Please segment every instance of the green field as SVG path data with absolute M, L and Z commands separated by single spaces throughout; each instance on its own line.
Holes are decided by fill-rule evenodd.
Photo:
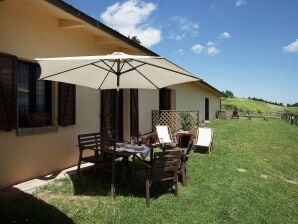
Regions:
M 222 110 L 232 110 L 236 107 L 244 111 L 257 112 L 261 111 L 262 112 L 270 112 L 277 113 L 282 112 L 289 111 L 293 113 L 298 114 L 298 107 L 285 107 L 271 104 L 263 102 L 248 99 L 244 98 L 238 98 L 234 97 L 236 98 L 226 98 L 222 100 Z
M 94 174 L 91 170 L 84 173 L 79 177 L 75 175 L 55 182 L 41 189 L 32 196 L 24 195 L 0 201 L 0 223 L 143 223 L 273 223 L 298 223 L 298 127 L 279 120 L 264 121 L 260 119 L 218 120 L 211 123 L 215 130 L 214 148 L 210 155 L 194 152 L 190 156 L 188 164 L 188 187 L 179 186 L 179 198 L 174 197 L 173 192 L 169 192 L 167 186 L 156 186 L 152 194 L 151 208 L 146 208 L 144 187 L 139 186 L 133 194 L 126 188 L 118 186 L 116 199 L 112 200 L 108 193 L 110 189 L 109 181 L 103 181 L 100 173 Z

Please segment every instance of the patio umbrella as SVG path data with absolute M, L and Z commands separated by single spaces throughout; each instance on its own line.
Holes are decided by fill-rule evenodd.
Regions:
M 159 89 L 171 85 L 199 80 L 189 72 L 176 65 L 164 58 L 155 56 L 149 56 L 131 55 L 120 52 L 116 52 L 108 55 L 94 56 L 66 57 L 54 58 L 38 58 L 34 59 L 40 64 L 42 73 L 40 77 L 41 80 L 48 80 L 62 82 L 84 86 L 100 90 L 107 89 L 117 89 L 116 94 L 116 106 L 115 110 L 118 114 L 119 89 L 141 88 L 144 89 Z M 114 189 L 115 177 L 115 152 L 113 155 L 112 176 L 111 191 L 112 197 L 114 197 L 115 187 Z M 118 116 L 115 116 L 116 131 L 114 133 L 114 140 L 118 141 Z M 116 147 L 114 143 L 114 151 Z

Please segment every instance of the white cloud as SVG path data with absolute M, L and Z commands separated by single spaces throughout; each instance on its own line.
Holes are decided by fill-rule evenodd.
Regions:
M 243 6 L 247 4 L 247 1 L 245 0 L 235 0 L 235 6 L 238 7 Z
M 198 28 L 199 30 L 199 24 L 196 22 L 192 21 L 189 19 L 185 17 L 177 16 L 175 16 L 171 18 L 171 21 L 174 22 L 174 23 L 176 27 L 171 27 L 172 30 L 176 28 L 178 31 L 174 34 L 172 33 L 169 38 L 172 39 L 180 40 L 187 36 L 196 37 L 199 35 Z
M 206 45 L 209 46 L 214 46 L 214 43 L 210 41 L 209 42 L 208 41 Z
M 195 44 L 197 45 L 193 45 L 191 48 L 191 51 L 197 54 L 203 53 L 201 52 L 204 50 L 204 46 L 200 44 Z
M 221 33 L 218 38 L 221 39 L 230 39 L 231 38 L 231 34 L 230 33 L 225 31 L 226 32 Z
M 284 52 L 291 53 L 298 53 L 298 39 L 295 40 L 295 41 L 283 47 Z
M 176 54 L 184 54 L 184 49 L 181 48 L 177 50 L 173 53 Z
M 141 44 L 147 47 L 150 47 L 160 42 L 161 40 L 161 30 L 150 26 L 146 23 L 152 12 L 156 9 L 156 5 L 152 3 L 148 3 L 138 0 L 127 0 L 121 4 L 118 2 L 108 7 L 100 16 L 103 21 L 108 25 L 112 27 L 121 33 L 128 36 L 137 36 L 141 42 Z
M 206 43 L 206 46 L 200 45 L 202 44 L 197 44 L 192 46 L 191 49 L 192 52 L 198 54 L 205 52 L 207 55 L 214 56 L 220 53 L 220 49 L 219 49 L 214 45 L 217 45 L 213 42 L 210 41 Z
M 179 34 L 171 33 L 168 38 L 171 39 L 180 40 L 184 38 L 185 36 L 186 38 L 186 34 L 184 33 Z
M 214 56 L 220 53 L 220 50 L 214 46 L 209 46 L 207 49 L 207 54 L 211 56 Z
M 193 29 L 197 30 L 199 27 L 198 23 L 196 22 L 194 22 L 189 19 L 185 17 L 177 16 L 175 16 L 171 18 L 171 20 L 179 24 L 177 25 L 180 25 L 180 30 L 187 31 L 193 30 Z

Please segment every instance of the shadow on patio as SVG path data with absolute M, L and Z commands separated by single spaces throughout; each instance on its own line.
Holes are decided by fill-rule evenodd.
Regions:
M 75 223 L 62 212 L 53 206 L 48 204 L 44 201 L 37 198 L 29 194 L 23 192 L 13 187 L 11 187 L 0 191 L 0 222 L 6 224 L 15 223 L 13 224 L 22 223 L 57 223 L 70 224 Z

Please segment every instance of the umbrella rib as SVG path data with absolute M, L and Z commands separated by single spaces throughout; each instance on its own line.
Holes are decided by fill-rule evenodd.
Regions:
M 127 61 L 126 61 L 125 60 L 120 69 L 120 72 L 123 68 L 126 62 L 127 64 Z M 122 71 L 121 74 L 123 74 Z
M 154 67 L 155 67 L 169 71 L 180 74 L 186 76 L 193 78 L 197 78 L 188 74 L 186 74 L 182 72 L 177 71 L 167 68 L 157 65 L 155 65 L 151 63 L 145 62 L 135 59 L 134 60 L 141 63 L 147 63 L 145 64 L 150 65 Z M 180 68 L 180 67 L 165 59 L 165 60 L 174 65 Z M 159 58 L 157 59 L 161 59 L 163 58 Z
M 124 74 L 131 71 L 136 70 L 136 68 L 138 68 L 146 64 L 144 63 L 143 63 L 139 65 L 127 70 L 122 72 L 122 74 Z M 126 61 L 126 63 L 127 63 L 127 62 Z
M 74 70 L 84 67 L 91 65 L 94 63 L 97 63 L 101 61 L 96 61 L 98 62 L 94 62 L 83 65 L 69 69 L 56 73 L 46 76 L 45 76 L 42 78 L 40 79 L 42 80 L 46 78 L 47 78 L 61 74 Z
M 101 88 L 105 81 L 111 71 L 108 71 L 108 72 L 102 82 L 98 89 L 102 89 Z M 114 62 L 112 66 L 113 67 L 116 62 Z
M 132 67 L 134 66 L 132 65 L 128 62 L 126 63 L 129 65 L 142 76 L 149 82 L 157 89 L 161 89 L 156 85 L 142 73 L 136 68 Z
M 115 63 L 112 65 L 112 67 L 105 62 L 105 60 L 102 60 L 103 63 L 109 68 L 110 68 L 111 72 L 115 73 L 113 74 L 117 74 L 117 73 L 113 68 L 113 67 Z
M 99 68 L 109 72 L 113 72 L 114 74 L 114 69 L 113 71 L 111 67 L 109 67 L 111 70 L 108 69 L 96 64 L 92 63 L 91 65 L 92 65 Z

